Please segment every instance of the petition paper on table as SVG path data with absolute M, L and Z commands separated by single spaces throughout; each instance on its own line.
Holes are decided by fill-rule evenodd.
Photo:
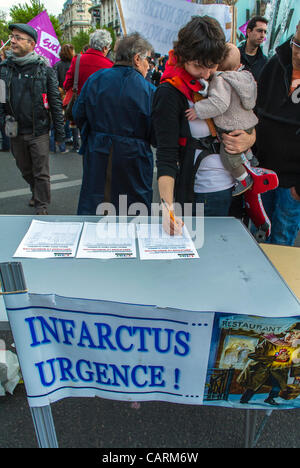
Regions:
M 73 257 L 75 256 L 78 243 L 83 224 L 79 222 L 47 222 L 36 220 L 32 220 L 31 224 L 27 232 L 16 251 L 13 257 L 44 258 L 52 258 Z
M 117 258 L 135 258 L 136 256 L 135 234 L 134 225 L 126 223 L 122 224 L 102 222 L 96 223 L 89 223 L 85 222 L 76 257 L 79 258 L 96 258 L 100 259 Z
M 141 260 L 150 260 L 183 259 L 199 258 L 199 256 L 186 226 L 183 226 L 182 235 L 169 236 L 164 230 L 161 224 L 137 224 L 137 234 L 139 247 L 140 257 Z

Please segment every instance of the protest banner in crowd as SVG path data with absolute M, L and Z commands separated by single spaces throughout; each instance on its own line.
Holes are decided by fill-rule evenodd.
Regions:
M 56 62 L 60 60 L 59 53 L 61 48 L 54 29 L 49 17 L 47 11 L 43 11 L 29 22 L 28 21 L 28 25 L 32 26 L 38 33 L 38 37 L 37 44 L 35 48 L 36 53 L 47 58 L 51 66 L 54 66 Z
M 230 6 L 218 4 L 206 5 L 184 2 L 181 0 L 117 0 L 118 9 L 122 27 L 124 33 L 129 34 L 136 31 L 141 33 L 152 45 L 155 51 L 163 55 L 168 54 L 169 50 L 173 48 L 173 42 L 177 37 L 179 29 L 185 25 L 190 20 L 192 16 L 199 15 L 207 15 L 216 18 L 220 23 L 225 33 L 226 39 L 229 41 L 231 37 L 231 28 L 232 24 L 231 11 Z

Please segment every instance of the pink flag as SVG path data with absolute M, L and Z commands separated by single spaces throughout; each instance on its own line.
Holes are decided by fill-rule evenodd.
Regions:
M 60 60 L 59 53 L 61 48 L 54 29 L 49 17 L 47 11 L 43 11 L 29 22 L 28 21 L 28 25 L 32 26 L 38 33 L 38 39 L 37 44 L 35 48 L 36 53 L 45 57 L 49 60 L 50 65 L 53 66 L 56 62 Z

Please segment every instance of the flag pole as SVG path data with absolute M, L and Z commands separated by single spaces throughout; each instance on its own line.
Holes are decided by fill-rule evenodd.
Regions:
M 116 0 L 117 5 L 119 12 L 119 14 L 121 22 L 123 33 L 125 37 L 127 34 L 126 28 L 125 21 L 122 8 L 121 1 L 122 0 Z
M 0 51 L 10 42 L 10 39 L 8 39 L 6 43 L 1 46 Z

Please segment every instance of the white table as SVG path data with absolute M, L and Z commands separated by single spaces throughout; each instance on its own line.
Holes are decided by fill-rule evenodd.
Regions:
M 116 259 L 108 260 L 65 258 L 55 259 L 14 259 L 13 254 L 27 231 L 33 218 L 45 221 L 82 221 L 97 222 L 100 218 L 95 217 L 61 216 L 36 217 L 28 216 L 2 216 L 0 218 L 0 263 L 16 261 L 21 261 L 28 290 L 35 293 L 55 293 L 59 295 L 141 304 L 154 304 L 160 307 L 166 307 L 196 311 L 224 312 L 271 317 L 300 316 L 300 304 L 297 298 L 242 223 L 234 218 L 205 218 L 203 226 L 203 219 L 187 218 L 185 222 L 191 234 L 192 223 L 198 223 L 196 227 L 196 245 L 204 244 L 198 249 L 199 259 L 141 261 L 138 255 L 136 259 Z M 57 444 L 50 406 L 31 409 L 40 446 L 53 446 Z M 246 446 L 252 445 L 255 435 L 256 412 L 247 410 Z M 2 313 L 0 329 L 10 328 L 7 319 Z M 148 218 L 136 222 L 148 222 Z

